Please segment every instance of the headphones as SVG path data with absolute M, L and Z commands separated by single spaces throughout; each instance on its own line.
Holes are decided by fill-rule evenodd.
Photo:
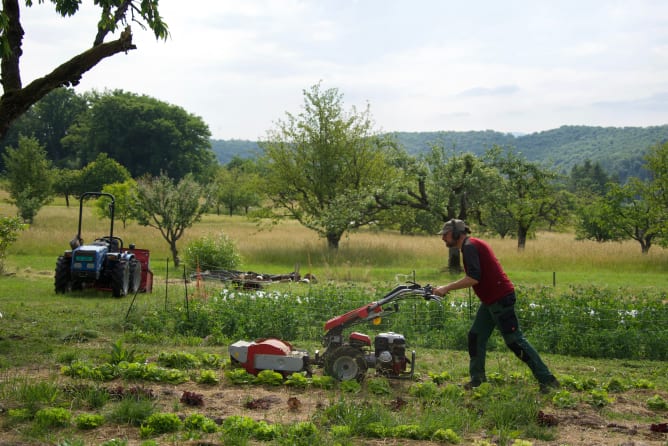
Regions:
M 463 228 L 464 233 L 466 231 L 466 227 L 465 223 L 461 220 L 452 218 L 450 221 L 452 224 L 452 236 L 454 240 L 459 240 L 459 237 L 460 239 L 462 233 L 462 229 L 457 228 L 459 227 Z

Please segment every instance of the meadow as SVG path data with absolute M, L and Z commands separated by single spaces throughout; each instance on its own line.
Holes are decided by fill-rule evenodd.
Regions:
M 7 444 L 315 444 L 553 444 L 618 444 L 629 439 L 657 446 L 668 444 L 663 428 L 668 412 L 668 386 L 666 297 L 668 250 L 656 246 L 645 256 L 636 242 L 600 244 L 575 240 L 572 233 L 539 232 L 520 253 L 514 240 L 487 237 L 520 293 L 518 308 L 525 332 L 561 380 L 563 389 L 548 395 L 540 394 L 525 366 L 494 335 L 488 362 L 490 383 L 474 393 L 465 393 L 460 385 L 467 380 L 466 332 L 477 301 L 465 290 L 452 294 L 442 306 L 417 302 L 377 328 L 403 333 L 418 353 L 415 379 L 396 383 L 372 376 L 359 385 L 326 385 L 322 381 L 244 376 L 229 368 L 225 350 L 230 342 L 271 335 L 283 337 L 311 351 L 319 347 L 322 321 L 376 298 L 397 284 L 413 278 L 422 283 L 440 284 L 457 278 L 445 270 L 446 252 L 439 236 L 407 236 L 387 231 L 362 230 L 345 236 L 337 253 L 327 250 L 326 242 L 294 222 L 255 222 L 239 216 L 208 215 L 186 232 L 179 249 L 201 236 L 224 233 L 234 241 L 242 256 L 241 270 L 269 274 L 312 273 L 318 283 L 275 283 L 256 293 L 213 282 L 198 283 L 182 280 L 192 272 L 172 265 L 167 244 L 155 229 L 116 222 L 115 235 L 150 251 L 155 278 L 153 293 L 115 299 L 100 291 L 58 296 L 53 291 L 54 263 L 77 230 L 78 207 L 58 202 L 41 210 L 34 223 L 9 250 L 0 287 L 0 435 Z M 86 207 L 83 234 L 86 239 L 108 232 L 108 221 L 98 220 Z M 2 204 L 0 215 L 14 215 L 12 207 Z

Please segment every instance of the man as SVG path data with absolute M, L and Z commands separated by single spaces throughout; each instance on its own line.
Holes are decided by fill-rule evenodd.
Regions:
M 440 235 L 448 248 L 457 248 L 462 252 L 465 276 L 458 280 L 433 289 L 435 295 L 443 296 L 450 291 L 472 287 L 481 302 L 474 321 L 468 335 L 468 347 L 470 358 L 469 372 L 471 380 L 464 388 L 471 389 L 486 381 L 485 366 L 486 349 L 487 343 L 495 327 L 499 329 L 507 346 L 514 352 L 516 356 L 526 363 L 539 383 L 541 392 L 546 393 L 559 387 L 559 383 L 543 362 L 539 355 L 522 334 L 514 308 L 516 298 L 514 286 L 505 273 L 490 246 L 485 241 L 468 236 L 470 229 L 463 220 L 451 219 L 445 223 Z

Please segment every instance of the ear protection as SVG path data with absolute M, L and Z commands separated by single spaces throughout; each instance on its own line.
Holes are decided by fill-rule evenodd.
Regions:
M 459 240 L 461 233 L 458 229 L 457 226 L 458 220 L 454 219 L 451 220 L 453 229 L 452 232 L 452 236 L 454 240 Z

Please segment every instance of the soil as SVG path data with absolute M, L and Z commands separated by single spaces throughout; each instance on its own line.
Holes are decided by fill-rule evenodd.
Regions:
M 293 422 L 310 420 L 319 409 L 329 404 L 333 395 L 332 391 L 317 389 L 294 389 L 281 386 L 277 387 L 217 385 L 209 386 L 189 382 L 178 385 L 143 383 L 138 386 L 154 395 L 159 410 L 178 413 L 182 418 L 191 413 L 201 413 L 219 423 L 230 415 L 242 415 L 272 423 L 288 424 Z M 539 421 L 556 429 L 556 438 L 550 441 L 530 440 L 533 445 L 568 446 L 666 446 L 668 442 L 668 413 L 662 422 L 654 424 L 623 420 L 651 419 L 657 415 L 636 402 L 648 398 L 628 398 L 622 395 L 603 411 L 597 410 L 589 405 L 583 404 L 575 409 L 553 410 L 539 413 Z M 140 445 L 143 441 L 139 436 L 138 428 L 106 424 L 89 432 L 74 430 L 71 438 L 85 438 L 86 444 L 97 445 L 114 438 L 126 440 L 129 446 Z M 401 439 L 360 439 L 354 444 L 383 446 L 406 445 L 435 445 L 439 443 Z M 405 399 L 398 397 L 390 403 L 399 411 L 407 404 L 412 404 L 412 399 L 408 394 L 409 381 L 392 381 L 393 390 L 399 395 L 406 395 Z M 10 429 L 3 427 L 0 431 L 0 446 L 17 445 L 34 445 L 47 443 L 29 442 Z M 220 445 L 220 434 L 212 434 L 199 440 L 175 442 L 171 439 L 160 444 L 199 445 Z M 476 440 L 496 444 L 497 439 L 492 435 L 481 432 L 463 439 L 463 444 L 473 444 Z M 185 392 L 201 396 L 202 406 L 189 406 L 180 402 Z M 43 369 L 21 371 L 26 376 L 33 376 L 37 379 L 54 379 L 54 375 Z M 73 382 L 59 375 L 57 379 L 65 386 Z M 6 409 L 0 401 L 0 411 Z M 605 415 L 615 413 L 614 419 Z M 114 387 L 116 383 L 109 383 L 108 387 Z

